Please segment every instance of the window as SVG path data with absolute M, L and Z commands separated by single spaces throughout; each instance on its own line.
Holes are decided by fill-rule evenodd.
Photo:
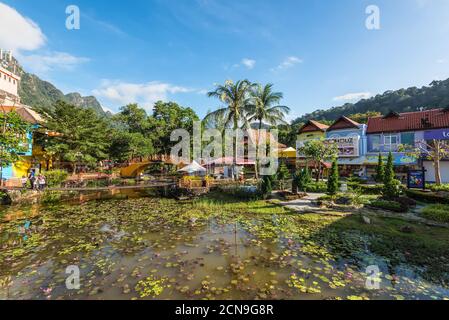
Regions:
M 413 132 L 407 132 L 405 133 L 401 133 L 401 143 L 402 145 L 410 147 L 414 147 L 415 143 L 415 133 Z
M 399 143 L 399 139 L 398 135 L 394 134 L 390 134 L 392 135 L 385 135 L 384 138 L 385 149 L 389 151 L 396 151 L 397 147 Z
M 379 135 L 373 135 L 369 136 L 369 151 L 376 152 L 380 151 L 381 143 L 381 136 Z

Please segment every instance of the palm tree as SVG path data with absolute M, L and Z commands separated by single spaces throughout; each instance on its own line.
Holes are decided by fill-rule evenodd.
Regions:
M 251 97 L 250 94 L 254 85 L 247 80 L 240 80 L 234 83 L 233 81 L 229 80 L 223 85 L 217 85 L 214 91 L 208 93 L 208 96 L 217 98 L 222 102 L 226 104 L 226 106 L 208 114 L 205 119 L 206 122 L 210 119 L 224 119 L 224 123 L 225 127 L 232 127 L 236 131 L 239 127 L 239 123 L 246 122 L 245 116 L 250 110 Z M 237 138 L 235 135 L 233 139 L 234 154 L 232 175 L 234 175 L 235 168 L 237 164 Z
M 282 92 L 273 92 L 273 84 L 266 84 L 265 86 L 259 85 L 252 91 L 252 104 L 249 109 L 248 118 L 248 122 L 258 122 L 258 138 L 256 142 L 256 179 L 258 179 L 259 165 L 259 147 L 260 135 L 263 121 L 264 122 L 271 125 L 286 124 L 285 115 L 289 113 L 291 109 L 286 106 L 278 105 L 283 96 Z

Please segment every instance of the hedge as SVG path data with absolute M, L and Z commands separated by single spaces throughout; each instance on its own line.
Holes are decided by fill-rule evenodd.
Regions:
M 408 210 L 409 209 L 400 204 L 402 203 L 400 203 L 395 201 L 383 200 L 377 200 L 370 202 L 370 206 L 377 208 L 383 209 L 396 212 L 407 212 Z
M 416 200 L 424 202 L 433 203 L 438 203 L 449 204 L 449 197 L 446 197 L 433 192 L 425 192 L 417 190 L 406 190 L 405 192 L 407 196 Z

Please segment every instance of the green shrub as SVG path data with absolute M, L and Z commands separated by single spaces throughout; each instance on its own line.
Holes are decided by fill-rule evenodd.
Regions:
M 370 202 L 370 206 L 386 210 L 397 212 L 407 212 L 407 208 L 405 208 L 399 202 L 387 200 L 382 200 L 378 199 L 380 200 L 375 200 Z
M 411 190 L 406 190 L 405 192 L 407 196 L 416 200 L 429 203 L 434 203 L 449 204 L 449 197 L 440 195 L 434 192 L 428 192 L 417 190 L 413 190 L 409 189 Z
M 449 223 L 449 205 L 439 204 L 433 204 L 435 205 L 430 205 L 424 208 L 422 212 L 422 216 L 428 219 L 433 220 L 438 222 Z
M 443 184 L 438 186 L 438 185 L 433 184 L 429 186 L 429 189 L 435 192 L 441 191 L 445 191 L 449 192 L 449 184 Z
M 44 192 L 41 198 L 41 202 L 44 204 L 52 204 L 60 202 L 62 197 L 60 192 L 54 191 L 44 191 Z
M 383 190 L 383 185 L 359 185 L 358 187 L 364 195 L 381 195 Z
M 60 187 L 63 182 L 67 179 L 68 175 L 68 173 L 64 170 L 53 170 L 49 171 L 43 172 L 43 174 L 46 178 L 46 182 L 48 187 L 52 188 L 53 187 Z
M 264 176 L 260 184 L 259 189 L 261 194 L 263 198 L 267 198 L 272 192 L 272 187 L 273 177 L 269 176 Z
M 303 192 L 307 192 L 307 185 L 311 183 L 312 181 L 309 169 L 305 168 L 300 170 L 294 174 L 292 184 L 292 188 L 294 188 L 298 189 Z
M 307 192 L 318 193 L 326 193 L 327 191 L 327 183 L 322 181 L 318 182 L 312 182 L 307 185 Z

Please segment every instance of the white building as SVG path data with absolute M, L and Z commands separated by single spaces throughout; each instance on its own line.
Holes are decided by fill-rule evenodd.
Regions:
M 0 105 L 5 106 L 14 106 L 20 104 L 20 99 L 18 95 L 18 88 L 20 77 L 0 66 Z

